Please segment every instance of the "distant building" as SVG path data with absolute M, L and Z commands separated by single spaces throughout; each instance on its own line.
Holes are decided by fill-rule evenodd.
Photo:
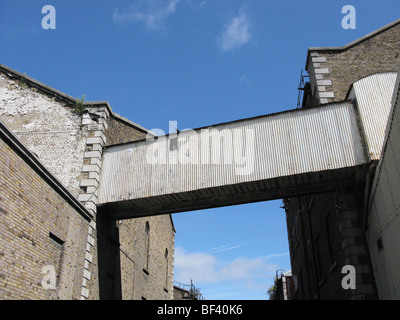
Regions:
M 282 280 L 283 294 L 284 300 L 292 300 L 296 289 L 295 277 L 294 279 L 290 270 L 282 275 Z
M 173 293 L 174 300 L 189 300 L 190 295 L 190 291 L 188 289 L 184 288 L 174 285 L 173 289 L 174 291 L 174 295 Z
M 196 288 L 192 280 L 191 279 L 191 284 L 184 284 L 177 282 L 175 282 L 174 287 L 174 300 L 204 300 L 204 298 L 201 293 L 200 289 Z

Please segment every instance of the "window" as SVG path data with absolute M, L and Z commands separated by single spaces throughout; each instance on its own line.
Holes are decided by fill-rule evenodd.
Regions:
M 51 258 L 52 256 L 52 265 L 55 269 L 57 273 L 56 276 L 57 279 L 53 279 L 58 282 L 60 277 L 62 262 L 63 264 L 64 248 L 64 241 L 62 240 L 52 232 L 49 232 L 50 244 L 48 248 L 48 253 L 49 251 Z
M 165 249 L 165 287 L 164 291 L 167 292 L 168 292 L 168 288 L 169 280 L 168 282 L 169 276 L 169 266 L 168 253 L 168 249 Z
M 148 272 L 149 266 L 150 248 L 150 226 L 148 221 L 146 221 L 145 230 L 145 253 L 146 253 L 144 270 L 147 274 Z

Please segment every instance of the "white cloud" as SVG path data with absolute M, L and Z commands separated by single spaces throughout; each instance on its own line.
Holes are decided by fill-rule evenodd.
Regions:
M 163 30 L 164 26 L 165 20 L 176 11 L 177 6 L 180 0 L 168 0 L 167 5 L 165 5 L 166 1 L 154 0 L 146 0 L 130 6 L 121 13 L 119 9 L 115 9 L 113 15 L 113 21 L 118 23 L 134 21 L 135 22 L 143 22 L 148 30 Z
M 221 279 L 234 280 L 238 280 L 243 279 L 247 280 L 257 278 L 265 278 L 268 273 L 275 270 L 276 266 L 267 261 L 268 260 L 264 257 L 248 258 L 244 257 L 240 257 L 224 265 L 219 268 L 218 273 Z
M 188 0 L 187 2 L 191 8 L 195 9 L 199 9 L 206 5 L 207 1 L 205 0 L 204 0 L 200 2 L 198 1 L 200 0 Z
M 238 15 L 234 17 L 225 25 L 221 35 L 218 39 L 218 43 L 220 47 L 223 51 L 227 51 L 236 49 L 247 43 L 251 38 L 250 27 L 250 23 L 247 15 L 245 11 L 241 9 Z
M 190 253 L 186 253 L 184 249 L 178 246 L 175 250 L 175 259 L 174 263 L 175 269 L 175 273 L 174 277 L 176 281 L 189 283 L 190 279 L 195 279 L 196 282 L 206 282 L 206 283 L 218 281 L 217 275 L 215 271 L 217 268 L 218 262 L 217 258 L 209 254 L 202 252 Z
M 245 284 L 254 283 L 252 280 L 259 279 L 265 279 L 270 280 L 271 276 L 279 267 L 268 260 L 273 257 L 287 255 L 288 253 L 270 255 L 252 258 L 240 257 L 232 261 L 224 262 L 220 260 L 215 256 L 211 254 L 203 252 L 188 253 L 181 247 L 177 247 L 175 251 L 175 275 L 174 277 L 176 281 L 189 283 L 191 278 L 197 283 L 215 283 L 223 281 L 244 281 Z

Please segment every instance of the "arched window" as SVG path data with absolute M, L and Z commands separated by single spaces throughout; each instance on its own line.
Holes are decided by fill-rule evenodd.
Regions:
M 145 230 L 145 250 L 146 254 L 145 263 L 145 268 L 147 272 L 149 267 L 150 247 L 150 226 L 148 221 L 146 221 Z
M 165 290 L 167 293 L 168 289 L 169 275 L 169 265 L 168 254 L 168 250 L 166 247 L 165 252 Z

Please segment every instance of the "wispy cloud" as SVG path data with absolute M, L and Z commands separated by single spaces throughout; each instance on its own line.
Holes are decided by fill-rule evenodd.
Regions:
M 170 0 L 166 1 L 154 0 L 148 0 L 144 1 L 142 0 L 131 6 L 121 11 L 118 8 L 114 10 L 113 17 L 113 21 L 117 23 L 132 22 L 141 22 L 145 24 L 146 28 L 153 31 L 157 30 L 159 31 L 163 31 L 165 27 L 165 20 L 171 15 L 175 13 L 178 4 L 181 0 Z
M 223 51 L 228 51 L 236 49 L 240 47 L 249 42 L 251 38 L 250 27 L 250 22 L 247 14 L 243 8 L 239 10 L 238 15 L 234 16 L 225 26 L 220 36 L 217 41 L 220 47 Z
M 242 246 L 244 244 L 236 243 L 230 243 L 232 244 L 227 244 L 219 246 L 205 250 L 206 253 L 217 253 L 230 250 L 236 249 Z
M 206 5 L 207 1 L 205 0 L 201 1 L 197 0 L 187 0 L 187 2 L 191 8 L 198 9 L 199 9 Z
M 257 243 L 261 242 L 259 241 L 253 241 L 251 242 L 243 242 L 231 243 L 222 245 L 205 250 L 204 252 L 212 254 L 228 251 L 240 248 L 244 246 Z

